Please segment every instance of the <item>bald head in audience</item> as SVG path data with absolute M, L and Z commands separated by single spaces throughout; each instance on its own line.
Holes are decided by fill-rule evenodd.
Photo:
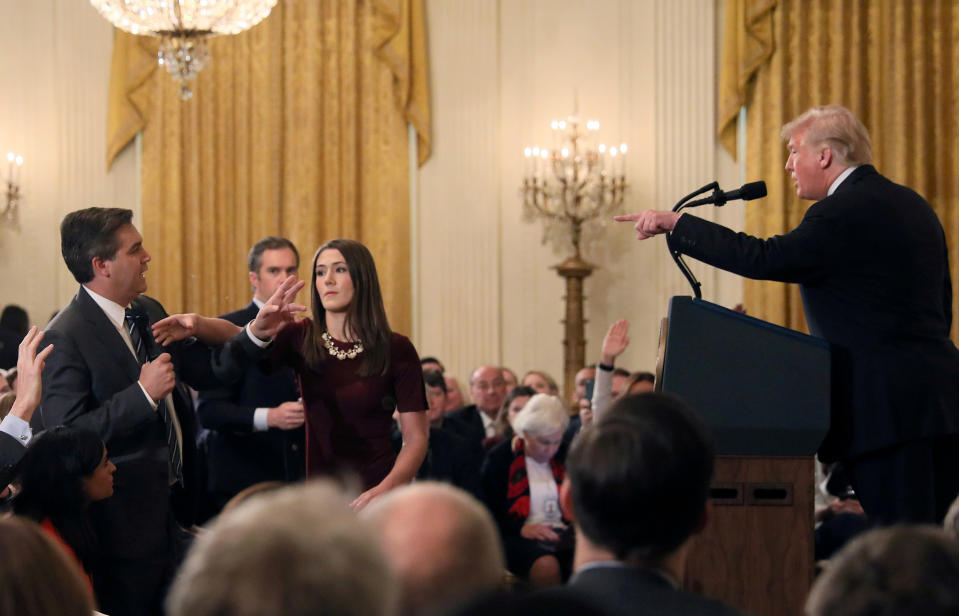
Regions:
M 327 615 L 346 616 L 382 616 L 395 613 L 398 590 L 397 582 L 368 527 L 349 510 L 347 498 L 331 482 L 315 482 L 252 497 L 234 510 L 222 514 L 207 532 L 197 539 L 175 581 L 167 601 L 167 615 L 172 616 L 261 616 L 267 614 L 287 616 Z
M 373 524 L 388 559 L 400 580 L 402 613 L 408 615 L 423 615 L 451 608 L 498 588 L 502 581 L 505 569 L 504 557 L 495 525 L 490 515 L 482 505 L 467 493 L 449 485 L 433 482 L 419 482 L 392 491 L 376 500 L 363 512 L 363 517 Z
M 806 613 L 810 616 L 873 616 L 942 615 L 959 613 L 959 544 L 941 529 L 931 526 L 895 526 L 872 531 L 859 535 L 830 560 L 829 565 L 814 583 L 806 605 Z

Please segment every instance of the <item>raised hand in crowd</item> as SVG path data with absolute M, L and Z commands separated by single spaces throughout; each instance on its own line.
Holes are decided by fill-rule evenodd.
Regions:
M 37 349 L 44 336 L 44 332 L 33 325 L 19 345 L 17 368 L 18 379 L 17 384 L 17 397 L 10 411 L 12 415 L 29 422 L 41 399 L 42 387 L 41 375 L 45 365 L 45 360 L 53 350 L 54 346 L 50 344 L 38 353 Z
M 601 363 L 612 366 L 617 358 L 627 347 L 629 343 L 629 338 L 628 334 L 629 324 L 626 319 L 621 319 L 611 324 L 603 340 L 601 351 Z

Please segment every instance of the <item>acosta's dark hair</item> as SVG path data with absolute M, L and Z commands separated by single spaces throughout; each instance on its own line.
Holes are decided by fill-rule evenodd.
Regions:
M 83 478 L 91 476 L 100 464 L 104 454 L 104 444 L 98 435 L 90 430 L 58 425 L 43 432 L 31 440 L 18 468 L 17 476 L 21 489 L 12 502 L 15 513 L 40 522 L 48 518 L 89 572 L 92 568 L 96 550 L 96 539 L 87 516 L 88 499 L 83 488 Z
M 300 263 L 300 256 L 294 244 L 289 240 L 285 238 L 276 236 L 269 236 L 257 242 L 251 249 L 248 258 L 248 268 L 249 272 L 258 272 L 262 263 L 262 256 L 265 251 L 270 250 L 277 250 L 287 248 L 294 252 L 297 268 Z
M 66 266 L 80 284 L 93 280 L 92 258 L 97 257 L 107 260 L 114 259 L 119 248 L 119 243 L 116 233 L 118 229 L 127 224 L 132 224 L 132 211 L 128 209 L 93 207 L 72 212 L 65 216 L 60 226 L 61 242 L 61 250 Z
M 679 400 L 662 394 L 646 393 L 622 397 L 593 425 L 583 430 L 574 442 L 567 457 L 566 470 L 571 483 L 573 507 L 580 529 L 590 541 L 611 551 L 620 559 L 660 560 L 680 547 L 699 525 L 708 498 L 714 463 L 713 446 L 704 423 Z
M 353 299 L 347 308 L 346 329 L 361 342 L 364 348 L 359 371 L 360 376 L 383 375 L 389 367 L 390 342 L 392 333 L 386 315 L 374 260 L 368 248 L 359 242 L 347 239 L 334 239 L 320 246 L 314 255 L 310 279 L 312 314 L 312 321 L 307 330 L 302 350 L 306 364 L 313 369 L 320 369 L 322 363 L 328 359 L 321 336 L 326 330 L 325 311 L 316 287 L 316 265 L 321 252 L 331 249 L 339 250 L 347 265 L 354 289 Z

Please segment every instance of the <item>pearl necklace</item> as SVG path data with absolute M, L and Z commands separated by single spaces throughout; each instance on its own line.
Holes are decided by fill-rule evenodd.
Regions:
M 364 351 L 361 341 L 356 341 L 353 346 L 353 348 L 347 351 L 343 351 L 335 346 L 331 337 L 327 332 L 323 332 L 321 335 L 324 345 L 330 355 L 339 360 L 352 359 L 356 357 Z

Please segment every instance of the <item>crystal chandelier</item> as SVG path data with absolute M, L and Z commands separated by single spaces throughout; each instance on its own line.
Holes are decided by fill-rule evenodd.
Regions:
M 278 0 L 90 0 L 92 5 L 117 28 L 136 35 L 149 35 L 159 37 L 158 63 L 166 68 L 180 86 L 180 98 L 186 100 L 193 96 L 188 83 L 207 65 L 209 57 L 207 38 L 220 34 L 238 34 L 254 26 L 268 16 Z
M 546 224 L 545 241 L 567 233 L 572 243 L 576 260 L 581 257 L 580 243 L 584 225 L 608 215 L 622 203 L 625 191 L 625 155 L 628 147 L 625 143 L 609 147 L 604 143 L 592 145 L 600 123 L 595 120 L 588 120 L 584 130 L 575 112 L 565 120 L 551 121 L 553 147 L 526 147 L 524 153 L 526 161 L 522 189 L 526 219 L 542 218 Z

